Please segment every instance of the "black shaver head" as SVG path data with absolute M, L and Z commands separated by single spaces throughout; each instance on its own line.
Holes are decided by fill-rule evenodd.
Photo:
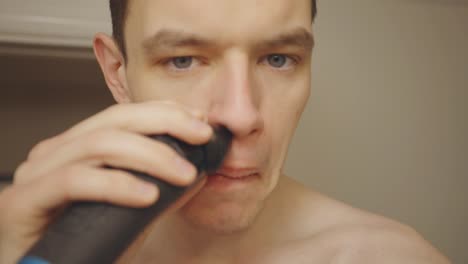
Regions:
M 212 137 L 209 142 L 203 145 L 199 146 L 190 145 L 177 139 L 164 135 L 159 135 L 151 136 L 151 138 L 161 141 L 167 144 L 177 151 L 181 155 L 193 164 L 195 165 L 199 173 L 204 172 L 209 174 L 217 170 L 222 163 L 229 149 L 232 138 L 232 133 L 226 128 L 222 126 L 213 127 L 214 132 Z
M 229 130 L 224 127 L 215 127 L 214 130 L 214 134 L 210 141 L 204 146 L 204 161 L 203 168 L 206 173 L 211 173 L 217 170 L 221 165 L 230 147 L 232 138 L 232 134 Z

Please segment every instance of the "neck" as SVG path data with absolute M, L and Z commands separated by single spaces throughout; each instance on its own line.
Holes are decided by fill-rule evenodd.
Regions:
M 265 246 L 277 244 L 287 240 L 294 234 L 293 230 L 286 230 L 290 225 L 299 204 L 298 199 L 301 187 L 286 176 L 281 176 L 277 185 L 265 202 L 263 208 L 252 225 L 248 229 L 230 234 L 217 234 L 204 229 L 195 227 L 187 222 L 177 213 L 170 214 L 160 219 L 149 235 L 139 255 L 144 256 L 142 263 L 158 260 L 162 263 L 211 263 L 234 262 L 241 256 L 245 256 L 259 251 L 259 245 Z

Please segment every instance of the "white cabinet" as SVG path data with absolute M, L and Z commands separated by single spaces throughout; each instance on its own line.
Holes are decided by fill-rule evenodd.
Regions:
M 93 34 L 98 31 L 110 33 L 111 31 L 110 16 L 108 8 L 108 0 L 0 0 L 0 42 L 29 44 L 52 45 L 75 47 L 91 47 Z

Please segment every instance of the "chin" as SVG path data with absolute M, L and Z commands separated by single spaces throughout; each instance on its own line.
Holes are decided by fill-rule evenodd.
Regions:
M 203 230 L 216 235 L 228 235 L 245 231 L 252 225 L 263 207 L 263 200 L 256 199 L 248 196 L 237 199 L 222 197 L 218 200 L 215 200 L 207 194 L 202 193 L 196 196 L 179 210 L 179 214 L 185 222 L 197 230 Z

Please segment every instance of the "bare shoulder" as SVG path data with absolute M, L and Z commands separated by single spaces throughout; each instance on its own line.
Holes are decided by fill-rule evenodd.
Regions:
M 331 245 L 335 247 L 333 258 L 333 263 L 339 264 L 356 263 L 386 263 L 417 264 L 421 263 L 430 264 L 445 264 L 451 262 L 413 229 L 400 223 L 387 219 L 374 219 L 370 218 L 358 223 L 339 225 L 325 231 L 317 237 L 312 236 L 303 242 L 305 243 Z
M 283 253 L 287 256 L 288 248 L 296 251 L 296 255 L 304 255 L 304 260 L 311 259 L 328 263 L 340 264 L 367 263 L 406 263 L 416 264 L 420 263 L 437 264 L 445 264 L 451 262 L 412 228 L 394 220 L 355 208 L 320 194 L 304 191 L 302 195 L 303 207 L 298 218 L 302 219 L 298 225 L 305 231 L 304 236 L 285 246 Z M 303 263 L 300 261 L 291 263 Z M 308 208 L 313 203 L 313 207 Z M 301 254 L 297 254 L 299 250 Z

